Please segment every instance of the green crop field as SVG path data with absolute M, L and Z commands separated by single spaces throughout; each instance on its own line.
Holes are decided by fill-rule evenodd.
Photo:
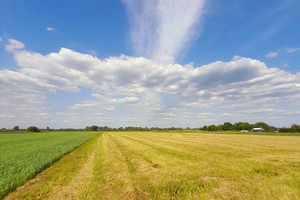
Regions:
M 51 165 L 64 155 L 99 133 L 91 132 L 57 132 L 35 133 L 21 133 L 15 134 L 0 134 L 0 199 L 6 194 L 35 176 L 39 172 Z
M 231 134 L 206 134 L 193 132 L 105 132 L 85 143 L 36 176 L 14 192 L 5 197 L 5 199 L 300 199 L 300 136 L 275 136 Z

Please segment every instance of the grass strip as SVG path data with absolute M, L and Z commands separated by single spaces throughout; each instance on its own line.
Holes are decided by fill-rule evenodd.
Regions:
M 11 134 L 1 134 L 0 137 L 0 199 L 34 177 L 40 172 L 47 168 L 57 161 L 63 156 L 67 154 L 91 138 L 99 134 L 94 132 L 45 132 L 41 133 Z

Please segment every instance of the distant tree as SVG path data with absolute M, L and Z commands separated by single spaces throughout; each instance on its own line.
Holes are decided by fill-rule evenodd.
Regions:
M 240 130 L 238 131 L 243 130 L 250 130 L 254 128 L 254 125 L 252 124 L 247 123 L 249 122 L 237 122 L 239 123 L 235 123 L 233 126 L 235 130 Z
M 217 130 L 220 131 L 218 130 L 223 130 L 223 125 L 221 124 L 217 126 Z
M 208 126 L 208 131 L 217 131 L 217 126 L 213 125 L 209 125 L 211 126 Z
M 32 132 L 40 132 L 40 129 L 34 126 L 31 126 L 27 128 L 27 131 Z
M 97 131 L 98 129 L 98 127 L 94 125 L 90 127 L 90 130 L 93 131 Z
M 255 128 L 264 128 L 266 130 L 270 130 L 270 126 L 267 124 L 263 122 L 258 122 L 256 123 L 255 124 Z
M 300 132 L 300 125 L 294 124 L 291 126 L 291 130 L 294 132 Z
M 279 129 L 279 132 L 293 132 L 291 128 L 290 128 L 283 127 Z
M 18 131 L 19 130 L 19 126 L 15 126 L 13 129 L 13 131 Z
M 50 129 L 47 125 L 46 130 L 49 131 L 50 131 Z
M 98 130 L 103 131 L 111 131 L 113 129 L 107 126 L 103 126 L 105 127 L 98 127 Z
M 233 125 L 229 122 L 225 122 L 222 127 L 223 130 L 233 130 Z
M 202 127 L 203 132 L 204 131 L 207 131 L 208 129 L 208 127 L 206 125 Z
M 243 122 L 238 122 L 233 124 L 233 129 L 236 130 L 244 130 L 242 129 L 241 128 L 241 124 L 242 126 Z

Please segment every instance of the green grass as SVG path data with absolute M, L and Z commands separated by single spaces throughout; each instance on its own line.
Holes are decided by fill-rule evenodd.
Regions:
M 94 132 L 53 132 L 31 133 L 21 133 L 15 134 L 0 134 L 0 198 L 1 198 L 19 186 L 23 184 L 28 180 L 36 176 L 36 174 L 40 172 L 51 165 L 63 156 L 91 138 L 99 134 Z

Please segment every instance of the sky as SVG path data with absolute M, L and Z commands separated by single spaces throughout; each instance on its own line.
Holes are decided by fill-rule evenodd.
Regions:
M 133 0 L 67 0 L 63 1 L 17 0 L 0 0 L 0 128 L 12 128 L 17 125 L 23 128 L 34 125 L 40 128 L 83 128 L 91 125 L 117 127 L 125 126 L 198 128 L 205 125 L 241 122 L 264 122 L 277 127 L 300 124 L 300 0 L 294 0 L 243 0 L 151 0 L 147 1 Z

